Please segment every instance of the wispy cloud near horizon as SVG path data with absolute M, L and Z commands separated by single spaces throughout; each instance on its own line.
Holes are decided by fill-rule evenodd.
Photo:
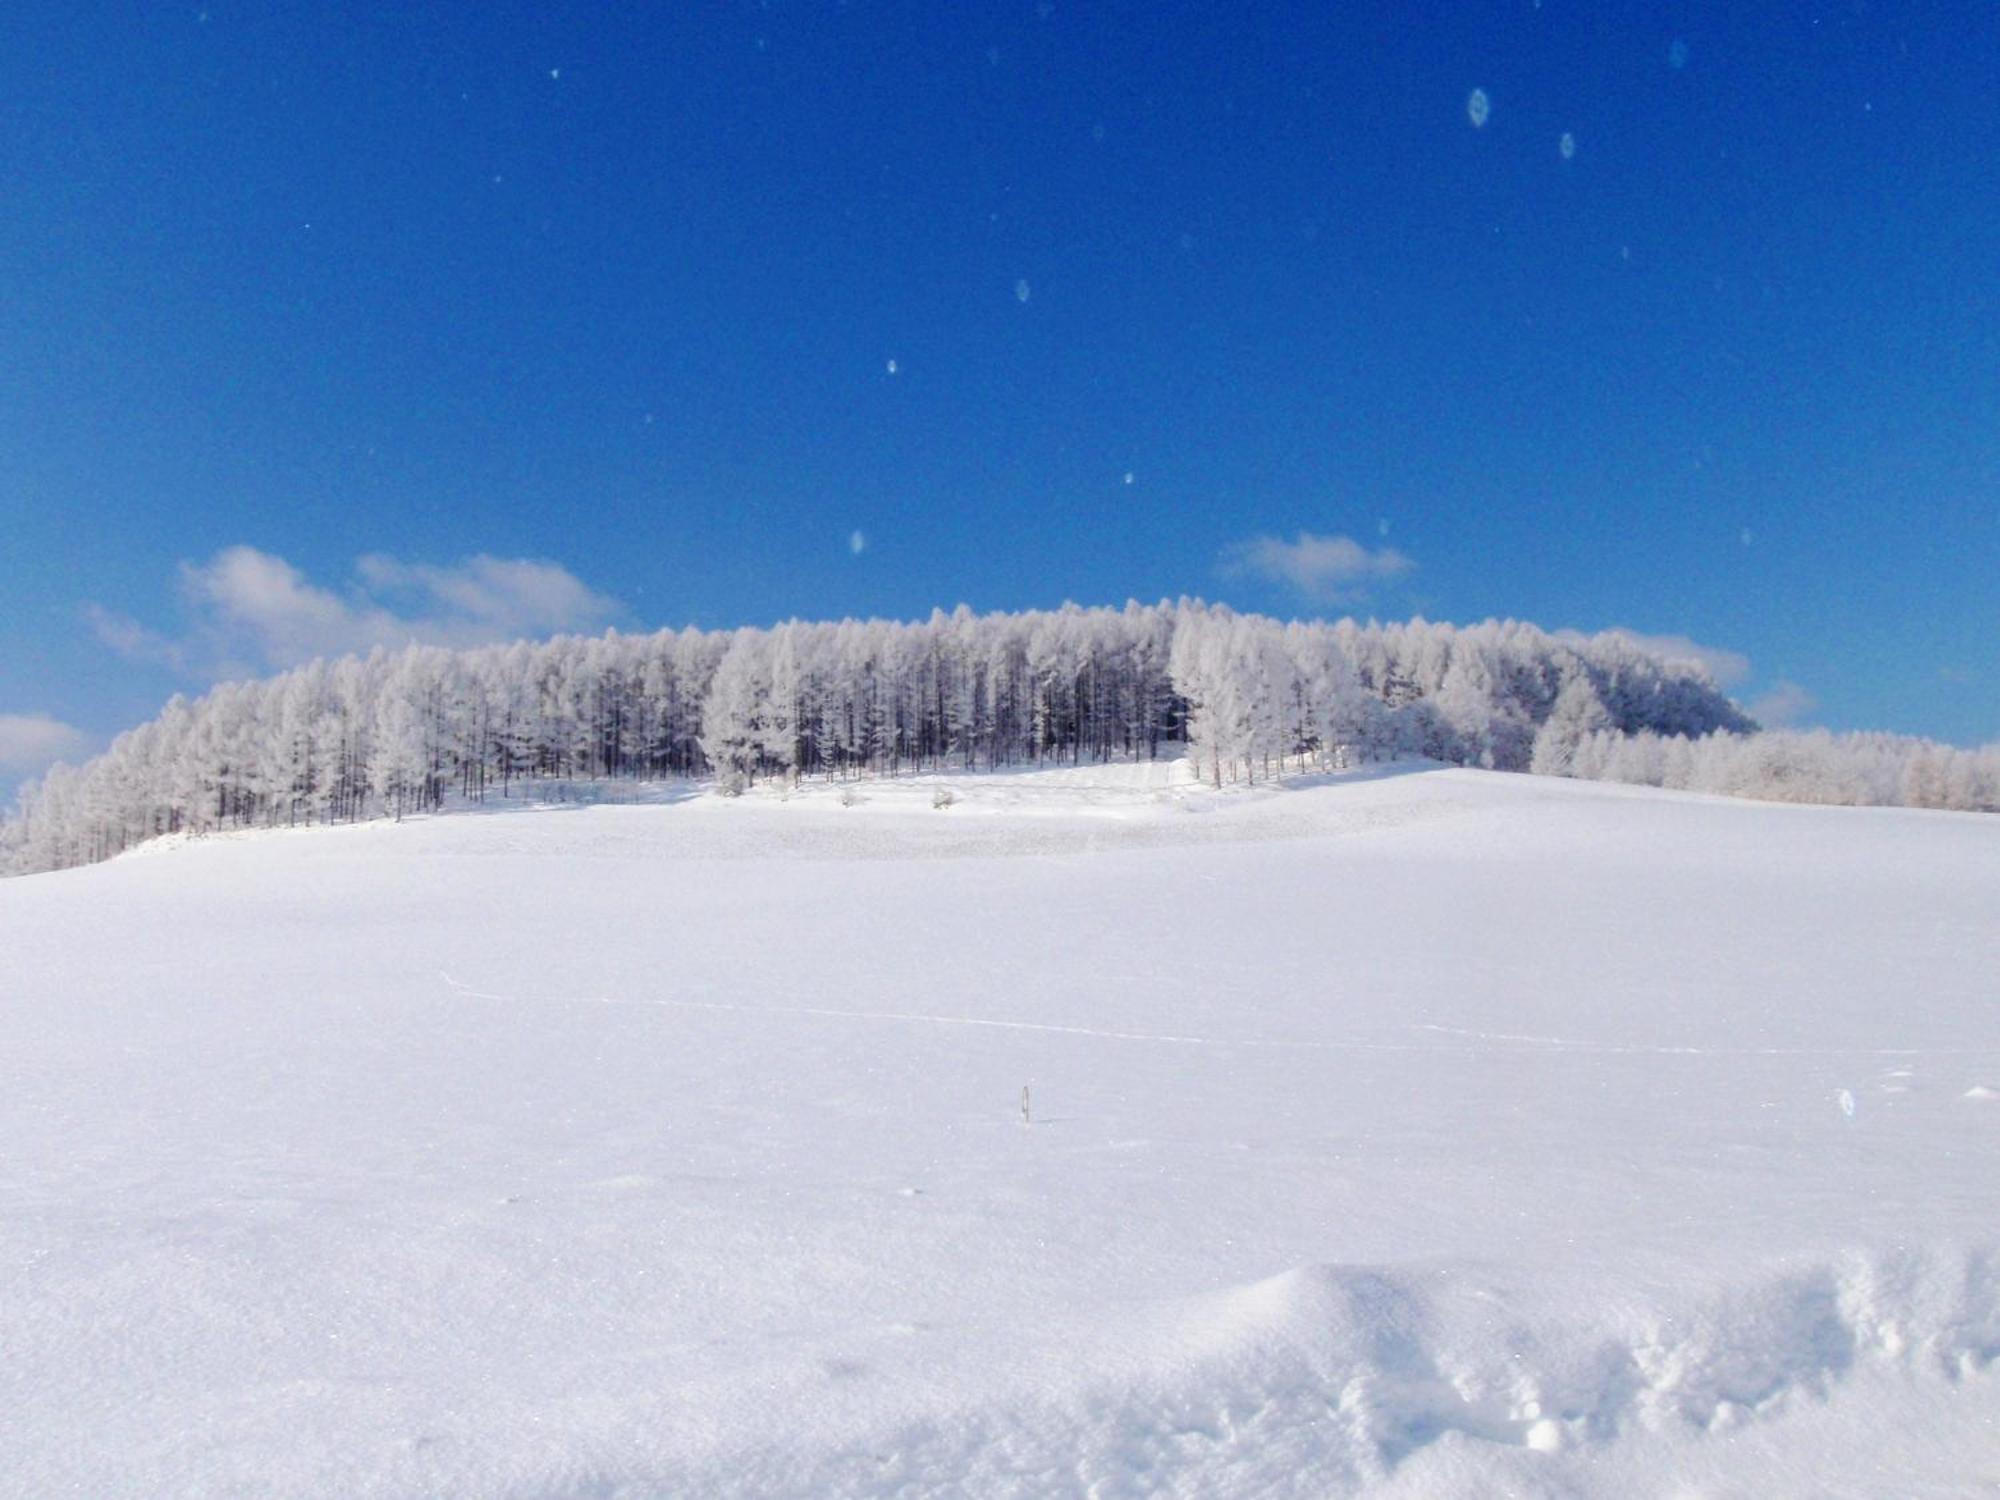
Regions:
M 476 555 L 450 566 L 407 562 L 379 553 L 358 558 L 352 579 L 339 591 L 316 584 L 285 559 L 244 544 L 224 549 L 206 562 L 180 564 L 180 593 L 190 620 L 180 633 L 162 632 L 91 602 L 82 611 L 99 641 L 125 658 L 162 665 L 184 675 L 217 679 L 294 666 L 308 660 L 418 643 L 462 647 L 572 631 L 596 631 L 626 613 L 619 601 L 591 589 L 555 562 Z
M 1399 578 L 1415 568 L 1414 560 L 1391 546 L 1372 549 L 1345 535 L 1322 535 L 1302 531 L 1291 541 L 1265 534 L 1231 544 L 1222 554 L 1221 569 L 1225 576 L 1255 578 L 1282 585 L 1308 601 L 1323 604 L 1351 604 L 1364 599 L 1370 586 Z
M 1683 634 L 1642 632 L 1623 626 L 1615 626 L 1603 633 L 1622 637 L 1649 654 L 1669 660 L 1690 661 L 1704 666 L 1718 687 L 1729 689 L 1741 686 L 1751 678 L 1753 670 L 1750 658 L 1742 652 L 1698 642 Z M 1558 638 L 1568 634 L 1582 636 L 1583 632 L 1557 631 Z
M 1683 634 L 1643 632 L 1617 625 L 1603 633 L 1624 638 L 1651 655 L 1670 660 L 1694 662 L 1704 667 L 1718 687 L 1734 695 L 1749 686 L 1758 675 L 1750 658 L 1741 651 L 1702 643 Z M 1744 711 L 1766 728 L 1790 728 L 1808 719 L 1818 705 L 1818 697 L 1799 683 L 1779 678 L 1743 703 Z M 1583 637 L 1583 631 L 1556 631 L 1558 638 L 1568 636 Z
M 41 713 L 0 715 L 0 781 L 37 776 L 58 761 L 79 759 L 97 747 L 95 737 L 76 727 Z
M 1819 704 L 1816 696 L 1798 683 L 1787 680 L 1773 682 L 1770 688 L 1746 705 L 1746 711 L 1765 728 L 1793 727 L 1809 717 Z

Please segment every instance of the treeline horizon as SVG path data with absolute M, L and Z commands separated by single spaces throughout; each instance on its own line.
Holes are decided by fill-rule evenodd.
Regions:
M 712 777 L 726 795 L 768 778 L 844 777 L 1188 755 L 1212 784 L 1414 755 L 1462 765 L 1740 790 L 1745 744 L 1772 748 L 1811 736 L 1761 733 L 1697 660 L 1668 656 L 1619 631 L 1584 636 L 1505 619 L 1476 624 L 1288 621 L 1187 601 L 977 615 L 964 606 L 917 621 L 788 622 L 772 627 L 575 636 L 457 650 L 421 645 L 313 662 L 264 679 L 223 684 L 192 700 L 180 696 L 81 767 L 60 766 L 22 790 L 15 814 L 0 826 L 0 873 L 24 873 L 90 863 L 165 834 L 401 817 L 562 781 Z M 1911 800 L 1934 806 L 2000 804 L 2000 755 L 1876 736 L 1867 775 L 1782 777 L 1798 800 Z M 1815 766 L 1848 754 L 1817 745 Z M 1826 796 L 1799 797 L 1809 781 L 1825 781 Z M 1901 774 L 1911 755 L 1924 761 L 1921 778 Z

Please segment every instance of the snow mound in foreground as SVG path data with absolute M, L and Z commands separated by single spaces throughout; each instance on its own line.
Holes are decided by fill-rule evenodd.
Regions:
M 738 1453 L 703 1482 L 724 1493 L 857 1495 L 950 1492 L 1027 1496 L 1454 1494 L 1596 1494 L 1608 1476 L 1626 1475 L 1624 1493 L 1654 1493 L 1664 1465 L 1685 1468 L 1695 1452 L 1725 1473 L 1746 1464 L 1761 1493 L 1794 1493 L 1759 1458 L 1754 1440 L 1787 1416 L 1814 1425 L 1882 1422 L 1896 1401 L 1920 1407 L 1965 1392 L 1971 1443 L 1934 1451 L 1914 1468 L 1877 1432 L 1879 1473 L 1922 1487 L 1926 1466 L 1949 1482 L 1973 1454 L 1997 1398 L 1991 1367 L 2000 1357 L 2000 1270 L 1989 1250 L 1844 1254 L 1784 1268 L 1679 1309 L 1664 1301 L 1523 1316 L 1537 1295 L 1476 1269 L 1308 1266 L 1191 1302 L 1148 1334 L 1100 1332 L 1069 1345 L 1075 1366 L 1109 1368 L 1052 1398 L 933 1415 L 806 1466 L 787 1452 Z M 1847 1493 L 1821 1469 L 1810 1493 Z

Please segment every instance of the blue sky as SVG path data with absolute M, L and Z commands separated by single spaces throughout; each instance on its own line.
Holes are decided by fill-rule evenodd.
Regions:
M 2000 11 L 1991 6 L 1149 5 L 253 6 L 9 7 L 0 19 L 0 277 L 0 777 L 141 720 L 171 691 L 369 641 L 927 611 L 1201 595 L 1268 612 L 1486 617 L 1683 636 L 1715 650 L 1737 693 L 1805 723 L 1898 729 L 1974 744 L 2000 736 L 2000 207 Z

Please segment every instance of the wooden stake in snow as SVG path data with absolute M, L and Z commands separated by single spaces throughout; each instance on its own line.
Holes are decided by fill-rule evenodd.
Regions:
M 1024 1125 L 1031 1124 L 1030 1094 L 1029 1087 L 1024 1084 L 1021 1093 L 1021 1115 Z

